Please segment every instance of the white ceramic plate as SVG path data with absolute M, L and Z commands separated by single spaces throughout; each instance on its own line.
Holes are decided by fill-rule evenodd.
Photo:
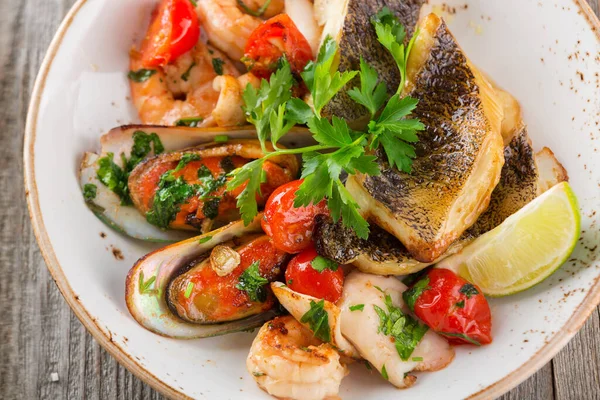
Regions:
M 154 0 L 79 0 L 67 16 L 52 43 L 38 77 L 31 102 L 24 147 L 26 187 L 33 226 L 47 265 L 68 303 L 97 340 L 128 369 L 170 397 L 267 399 L 245 370 L 245 359 L 254 334 L 244 333 L 202 340 L 180 341 L 159 337 L 140 327 L 128 314 L 124 300 L 124 278 L 136 259 L 150 250 L 152 246 L 131 240 L 108 229 L 86 208 L 77 182 L 77 167 L 84 151 L 99 149 L 98 136 L 114 126 L 138 120 L 130 101 L 126 75 L 130 45 L 143 33 Z M 521 101 L 535 148 L 550 146 L 569 172 L 571 184 L 580 199 L 583 235 L 570 261 L 558 272 L 535 288 L 515 296 L 492 300 L 494 344 L 482 348 L 458 347 L 455 361 L 448 368 L 432 374 L 420 374 L 415 387 L 400 393 L 404 399 L 438 398 L 441 392 L 445 399 L 496 397 L 519 383 L 545 364 L 574 335 L 600 300 L 599 226 L 600 210 L 600 25 L 584 1 L 488 0 L 459 1 L 445 1 L 453 15 L 446 14 L 449 25 L 470 58 Z M 343 399 L 392 399 L 400 395 L 396 389 L 357 364 L 343 383 L 340 394 Z

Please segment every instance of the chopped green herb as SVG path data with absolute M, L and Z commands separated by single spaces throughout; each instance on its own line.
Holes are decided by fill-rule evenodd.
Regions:
M 212 61 L 213 68 L 216 74 L 219 75 L 223 75 L 223 69 L 224 61 L 220 58 L 213 58 Z
M 133 168 L 148 156 L 152 152 L 156 155 L 160 154 L 164 151 L 164 147 L 160 139 L 156 133 L 147 134 L 143 131 L 139 130 L 133 133 L 133 139 L 134 143 L 130 153 L 130 158 L 127 163 L 127 172 L 131 172 Z
M 173 171 L 173 172 L 177 172 L 181 170 L 188 164 L 192 161 L 196 161 L 201 160 L 201 156 L 197 154 L 193 153 L 186 153 L 184 154 L 183 154 L 178 164 L 174 170 Z
M 412 357 L 412 361 L 416 362 L 420 362 L 423 361 L 423 357 Z
M 367 361 L 365 359 L 364 363 L 365 367 L 370 371 L 372 371 L 373 368 L 372 368 L 371 364 Z
M 330 342 L 331 338 L 328 316 L 327 312 L 324 309 L 324 301 L 323 299 L 318 302 L 311 300 L 310 303 L 310 309 L 302 317 L 300 321 L 302 323 L 308 323 L 315 337 L 316 337 L 324 342 Z
M 321 256 L 316 256 L 311 262 L 311 267 L 315 270 L 320 273 L 327 269 L 335 272 L 338 268 L 338 264 L 336 262 Z
M 199 239 L 198 243 L 201 244 L 203 244 L 211 240 L 212 238 L 212 236 L 206 236 Z
M 129 71 L 128 76 L 129 79 L 139 83 L 143 82 L 147 80 L 154 74 L 158 71 L 150 69 L 149 69 L 140 69 L 136 71 Z
M 219 143 L 223 143 L 228 142 L 229 138 L 227 135 L 216 135 L 214 138 L 214 142 Z
M 447 337 L 452 337 L 464 339 L 467 342 L 477 346 L 482 346 L 480 345 L 482 344 L 475 340 L 464 334 L 460 333 L 453 333 L 441 332 L 437 332 L 440 334 Z
M 219 203 L 220 205 L 221 198 L 214 198 L 208 200 L 204 202 L 203 209 L 203 213 L 205 217 L 211 219 L 215 219 L 218 215 Z
M 267 297 L 267 292 L 265 288 L 269 281 L 260 275 L 259 262 L 255 260 L 240 276 L 236 288 L 247 293 L 251 301 L 256 302 L 264 302 Z
M 156 281 L 156 276 L 153 276 L 146 281 L 144 283 L 144 276 L 143 271 L 140 271 L 139 278 L 139 290 L 140 294 L 153 294 L 157 293 L 157 289 L 151 289 L 152 284 Z
M 186 82 L 188 81 L 190 74 L 190 73 L 192 69 L 196 64 L 197 63 L 193 62 L 192 63 L 188 69 L 181 75 L 181 79 Z
M 150 211 L 145 215 L 148 222 L 163 229 L 167 229 L 172 221 L 173 221 L 180 210 L 180 206 L 197 193 L 198 185 L 189 185 L 183 179 L 183 177 L 173 178 L 172 171 L 168 171 L 163 174 L 159 181 L 159 188 L 154 197 L 152 206 Z
M 240 8 L 246 13 L 256 17 L 261 17 L 269 6 L 271 2 L 271 0 L 266 0 L 262 6 L 255 11 L 250 8 L 245 4 L 243 0 L 237 0 L 237 3 Z
M 290 279 L 287 281 L 287 285 L 292 285 L 293 283 L 293 279 Z
M 465 306 L 465 301 L 463 300 L 460 301 L 455 303 L 455 306 L 459 308 L 464 308 Z
M 414 307 L 417 300 L 421 295 L 426 290 L 430 289 L 429 284 L 429 277 L 425 277 L 419 281 L 410 288 L 403 292 L 402 297 L 405 302 L 411 311 L 414 311 Z
M 96 198 L 97 192 L 97 186 L 93 184 L 85 184 L 83 189 L 83 193 L 85 201 L 88 202 Z
M 311 352 L 311 349 L 309 347 L 301 346 L 300 349 L 306 352 Z
M 466 295 L 469 300 L 471 297 L 479 294 L 479 292 L 476 287 L 472 284 L 471 283 L 467 283 L 463 285 L 459 291 L 461 293 Z
M 259 372 L 253 372 L 253 375 L 256 377 L 260 377 L 265 375 L 265 373 Z
M 203 120 L 203 118 L 198 116 L 199 117 L 194 117 L 184 118 L 180 119 L 175 122 L 175 126 L 176 126 L 197 127 Z
M 382 377 L 387 380 L 389 380 L 389 376 L 388 375 L 385 364 L 382 366 L 381 373 Z
M 380 324 L 378 331 L 394 339 L 396 349 L 401 359 L 405 361 L 408 360 L 414 350 L 428 329 L 426 325 L 420 324 L 416 319 L 405 313 L 399 308 L 394 306 L 390 294 L 385 294 L 384 299 L 387 308 L 387 312 L 376 305 L 373 306 L 380 319 Z
M 189 281 L 185 291 L 184 296 L 187 300 L 189 298 L 191 294 L 194 287 L 194 283 Z
M 231 157 L 227 156 L 220 161 L 220 166 L 222 170 L 226 173 L 230 173 L 232 171 L 236 168 L 233 162 Z
M 113 161 L 114 154 L 109 152 L 105 157 L 100 158 L 97 162 L 99 166 L 97 173 L 97 178 L 113 192 L 119 196 L 121 200 L 121 205 L 131 205 L 132 203 L 129 195 L 129 191 L 127 183 L 129 174 L 116 164 Z
M 350 306 L 349 309 L 351 311 L 360 311 L 362 312 L 364 308 L 364 304 L 355 304 L 357 305 Z

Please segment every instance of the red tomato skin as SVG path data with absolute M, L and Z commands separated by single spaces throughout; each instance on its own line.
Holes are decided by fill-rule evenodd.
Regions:
M 434 268 L 426 274 L 429 279 L 429 289 L 425 290 L 417 299 L 414 306 L 414 314 L 437 333 L 444 333 L 465 335 L 481 344 L 488 344 L 492 342 L 491 329 L 491 313 L 487 301 L 479 288 L 474 285 L 479 294 L 469 296 L 459 291 L 468 282 L 448 269 Z M 446 336 L 450 343 L 457 344 L 471 343 L 467 340 L 457 337 Z M 462 308 L 456 304 L 464 301 L 464 307 Z
M 174 61 L 180 56 L 193 48 L 198 41 L 200 34 L 200 29 L 197 15 L 192 4 L 189 0 L 162 0 L 153 13 L 151 22 L 144 40 L 141 47 L 142 59 L 142 64 L 147 67 L 155 67 L 164 66 Z
M 308 295 L 334 303 L 338 301 L 342 294 L 344 278 L 343 270 L 339 265 L 336 271 L 326 269 L 320 272 L 314 269 L 311 265 L 312 260 L 318 255 L 314 247 L 311 246 L 292 258 L 287 267 L 285 274 L 286 285 L 293 291 Z
M 298 253 L 312 245 L 312 239 L 314 224 L 314 217 L 319 214 L 328 214 L 329 212 L 324 200 L 316 205 L 312 204 L 306 207 L 294 208 L 295 193 L 304 180 L 295 180 L 279 187 L 272 193 L 266 203 L 265 208 L 264 216 L 261 222 L 262 227 L 266 234 L 270 236 L 273 240 L 275 247 L 283 251 L 293 254 Z
M 298 74 L 302 71 L 308 62 L 314 59 L 311 47 L 306 39 L 296 26 L 290 17 L 286 14 L 280 14 L 264 22 L 251 33 L 245 48 L 244 61 L 253 74 L 260 78 L 268 79 L 271 74 L 276 68 L 277 63 L 282 56 L 285 55 L 290 64 L 291 69 L 293 73 Z

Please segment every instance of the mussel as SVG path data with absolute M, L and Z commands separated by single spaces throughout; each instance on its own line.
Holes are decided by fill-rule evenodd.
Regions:
M 274 316 L 273 307 L 276 301 L 267 283 L 279 277 L 288 256 L 274 248 L 267 237 L 260 230 L 261 213 L 247 226 L 241 221 L 233 222 L 214 231 L 157 250 L 141 258 L 131 269 L 126 279 L 126 304 L 133 318 L 148 330 L 167 337 L 187 339 L 214 336 L 257 327 Z
M 232 146 L 233 142 L 239 139 L 252 139 L 257 137 L 254 127 L 241 127 L 233 129 L 148 126 L 130 125 L 116 128 L 101 137 L 101 150 L 98 154 L 89 152 L 85 153 L 80 168 L 80 185 L 88 206 L 98 218 L 117 231 L 139 239 L 158 242 L 176 242 L 190 237 L 193 233 L 180 230 L 166 229 L 149 223 L 145 214 L 134 207 L 132 200 L 140 198 L 135 196 L 130 197 L 129 177 L 139 167 L 138 171 L 135 175 L 139 177 L 143 169 L 142 165 L 148 165 L 150 159 L 161 153 L 163 158 L 172 161 L 183 154 L 180 150 L 195 146 L 201 146 L 204 153 L 210 147 L 212 152 L 218 147 L 243 154 L 249 160 L 263 155 L 254 146 L 250 149 L 248 144 Z M 311 133 L 303 128 L 294 128 L 281 140 L 282 144 L 290 147 L 303 146 L 314 143 Z M 224 216 L 218 221 L 204 222 L 198 219 L 190 218 L 189 223 L 179 227 L 189 229 L 208 229 L 230 221 Z M 286 167 L 291 167 L 293 163 L 291 156 L 286 162 Z M 226 157 L 225 151 L 221 150 L 220 157 Z M 237 216 L 233 213 L 229 216 L 233 219 Z M 216 140 L 221 143 L 213 144 Z

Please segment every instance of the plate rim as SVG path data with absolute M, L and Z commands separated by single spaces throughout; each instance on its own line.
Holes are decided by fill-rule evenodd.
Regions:
M 103 329 L 88 312 L 73 291 L 56 256 L 43 220 L 35 178 L 34 147 L 36 137 L 39 108 L 47 77 L 57 52 L 65 35 L 77 14 L 88 0 L 77 0 L 70 9 L 62 21 L 50 44 L 42 62 L 35 81 L 28 108 L 24 136 L 23 156 L 25 193 L 30 218 L 36 240 L 47 268 L 66 302 L 86 329 L 105 350 L 130 372 L 167 397 L 178 399 L 193 399 L 181 391 L 165 383 L 132 358 L 117 342 L 113 341 L 109 332 Z M 496 398 L 512 389 L 535 373 L 556 355 L 575 335 L 600 303 L 600 275 L 592 285 L 589 291 L 562 328 L 558 331 L 528 360 L 516 369 L 495 382 L 468 397 L 469 400 Z M 572 0 L 580 10 L 599 42 L 600 40 L 600 21 L 586 0 Z

